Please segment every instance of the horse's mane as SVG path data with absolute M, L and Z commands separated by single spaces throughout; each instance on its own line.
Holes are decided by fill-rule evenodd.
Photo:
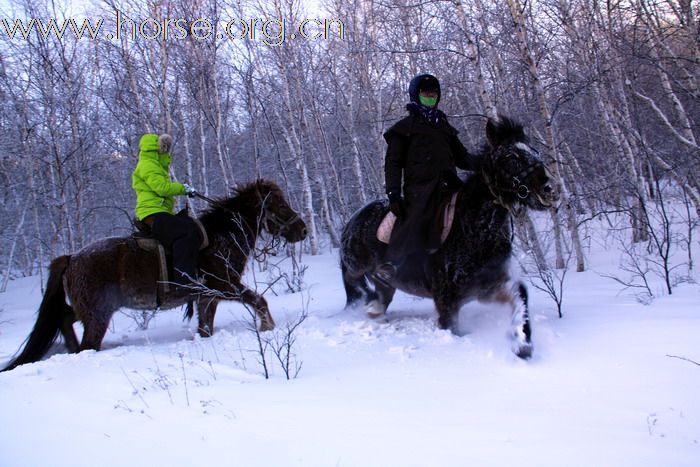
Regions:
M 480 157 L 484 157 L 491 153 L 495 147 L 518 142 L 529 143 L 529 139 L 525 132 L 522 124 L 508 117 L 500 115 L 498 120 L 491 120 L 486 129 L 488 141 L 482 148 Z
M 246 183 L 233 188 L 232 192 L 234 196 L 245 196 L 249 193 L 264 193 L 274 191 L 281 193 L 281 190 L 277 184 L 269 180 L 262 179 L 258 179 L 251 182 Z
M 516 121 L 506 116 L 499 115 L 498 120 L 490 120 L 486 127 L 487 141 L 476 156 L 480 161 L 486 171 L 494 171 L 492 156 L 496 148 L 520 142 L 528 144 L 529 139 L 525 133 L 523 125 Z M 463 195 L 462 199 L 469 203 L 481 203 L 483 198 L 492 198 L 493 194 L 488 189 L 481 174 L 475 172 L 468 176 L 461 190 Z
M 239 185 L 231 189 L 231 195 L 227 197 L 219 197 L 212 200 L 216 203 L 211 205 L 203 211 L 199 218 L 205 227 L 207 231 L 213 233 L 231 231 L 233 221 L 231 213 L 237 213 L 247 220 L 250 225 L 255 225 L 260 214 L 259 208 L 264 196 L 268 193 L 273 192 L 281 192 L 280 188 L 272 181 L 262 179 L 258 179 L 254 181 Z

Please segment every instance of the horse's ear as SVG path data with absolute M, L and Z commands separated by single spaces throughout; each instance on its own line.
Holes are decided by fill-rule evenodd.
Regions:
M 500 121 L 489 118 L 486 124 L 486 134 L 488 142 L 491 147 L 496 147 L 500 140 Z
M 256 180 L 256 191 L 257 197 L 260 203 L 264 203 L 269 194 L 269 189 L 265 180 L 261 178 Z

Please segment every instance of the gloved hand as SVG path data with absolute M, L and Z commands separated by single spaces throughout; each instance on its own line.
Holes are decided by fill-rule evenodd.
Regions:
M 389 204 L 389 208 L 392 213 L 398 218 L 403 218 L 405 215 L 405 208 L 404 201 L 400 193 L 396 193 L 392 192 L 393 193 L 388 193 Z
M 197 190 L 196 190 L 190 185 L 186 183 L 183 183 L 183 185 L 185 189 L 185 194 L 190 198 L 197 194 Z

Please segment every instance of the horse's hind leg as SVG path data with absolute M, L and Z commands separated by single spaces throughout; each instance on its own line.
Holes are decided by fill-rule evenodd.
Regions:
M 73 325 L 76 320 L 72 307 L 65 305 L 64 309 L 65 313 L 63 320 L 61 324 L 60 330 L 64 338 L 64 341 L 67 348 L 71 353 L 76 353 L 80 350 L 79 344 Z
M 366 312 L 370 318 L 377 318 L 385 314 L 389 305 L 393 299 L 396 289 L 393 287 L 378 280 L 372 279 L 375 289 L 374 291 L 368 291 L 367 296 Z
M 342 264 L 342 270 L 343 282 L 345 287 L 347 300 L 346 305 L 346 309 L 360 304 L 358 302 L 364 304 L 367 315 L 371 318 L 377 318 L 384 315 L 395 293 L 395 289 L 389 285 L 371 278 L 374 289 L 370 288 L 367 276 L 363 272 L 358 276 L 354 274 L 350 274 L 346 265 Z
M 197 302 L 198 316 L 198 332 L 201 337 L 209 337 L 213 335 L 214 329 L 214 318 L 218 304 L 218 300 L 205 297 L 204 297 Z
M 83 316 L 82 322 L 84 327 L 83 337 L 79 349 L 80 351 L 87 350 L 100 350 L 103 339 L 108 329 L 109 323 L 111 318 L 112 312 L 106 312 L 98 309 L 94 309 L 88 313 L 78 313 L 78 316 Z
M 352 307 L 358 304 L 359 300 L 366 300 L 368 287 L 366 279 L 364 274 L 351 274 L 346 264 L 341 262 L 342 277 L 346 295 L 346 308 Z

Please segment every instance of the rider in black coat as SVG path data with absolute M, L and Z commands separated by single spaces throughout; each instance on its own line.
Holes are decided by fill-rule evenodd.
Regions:
M 456 168 L 473 171 L 478 170 L 479 160 L 468 152 L 457 136 L 458 131 L 449 124 L 444 113 L 436 108 L 440 98 L 440 85 L 438 79 L 429 74 L 421 74 L 412 79 L 409 86 L 410 103 L 406 107 L 410 114 L 398 122 L 385 132 L 384 137 L 388 145 L 385 161 L 385 183 L 391 211 L 398 216 L 385 257 L 391 269 L 400 260 L 411 254 L 431 252 L 440 246 L 440 229 L 437 224 L 438 212 L 443 201 L 461 187 L 461 181 L 457 175 Z

